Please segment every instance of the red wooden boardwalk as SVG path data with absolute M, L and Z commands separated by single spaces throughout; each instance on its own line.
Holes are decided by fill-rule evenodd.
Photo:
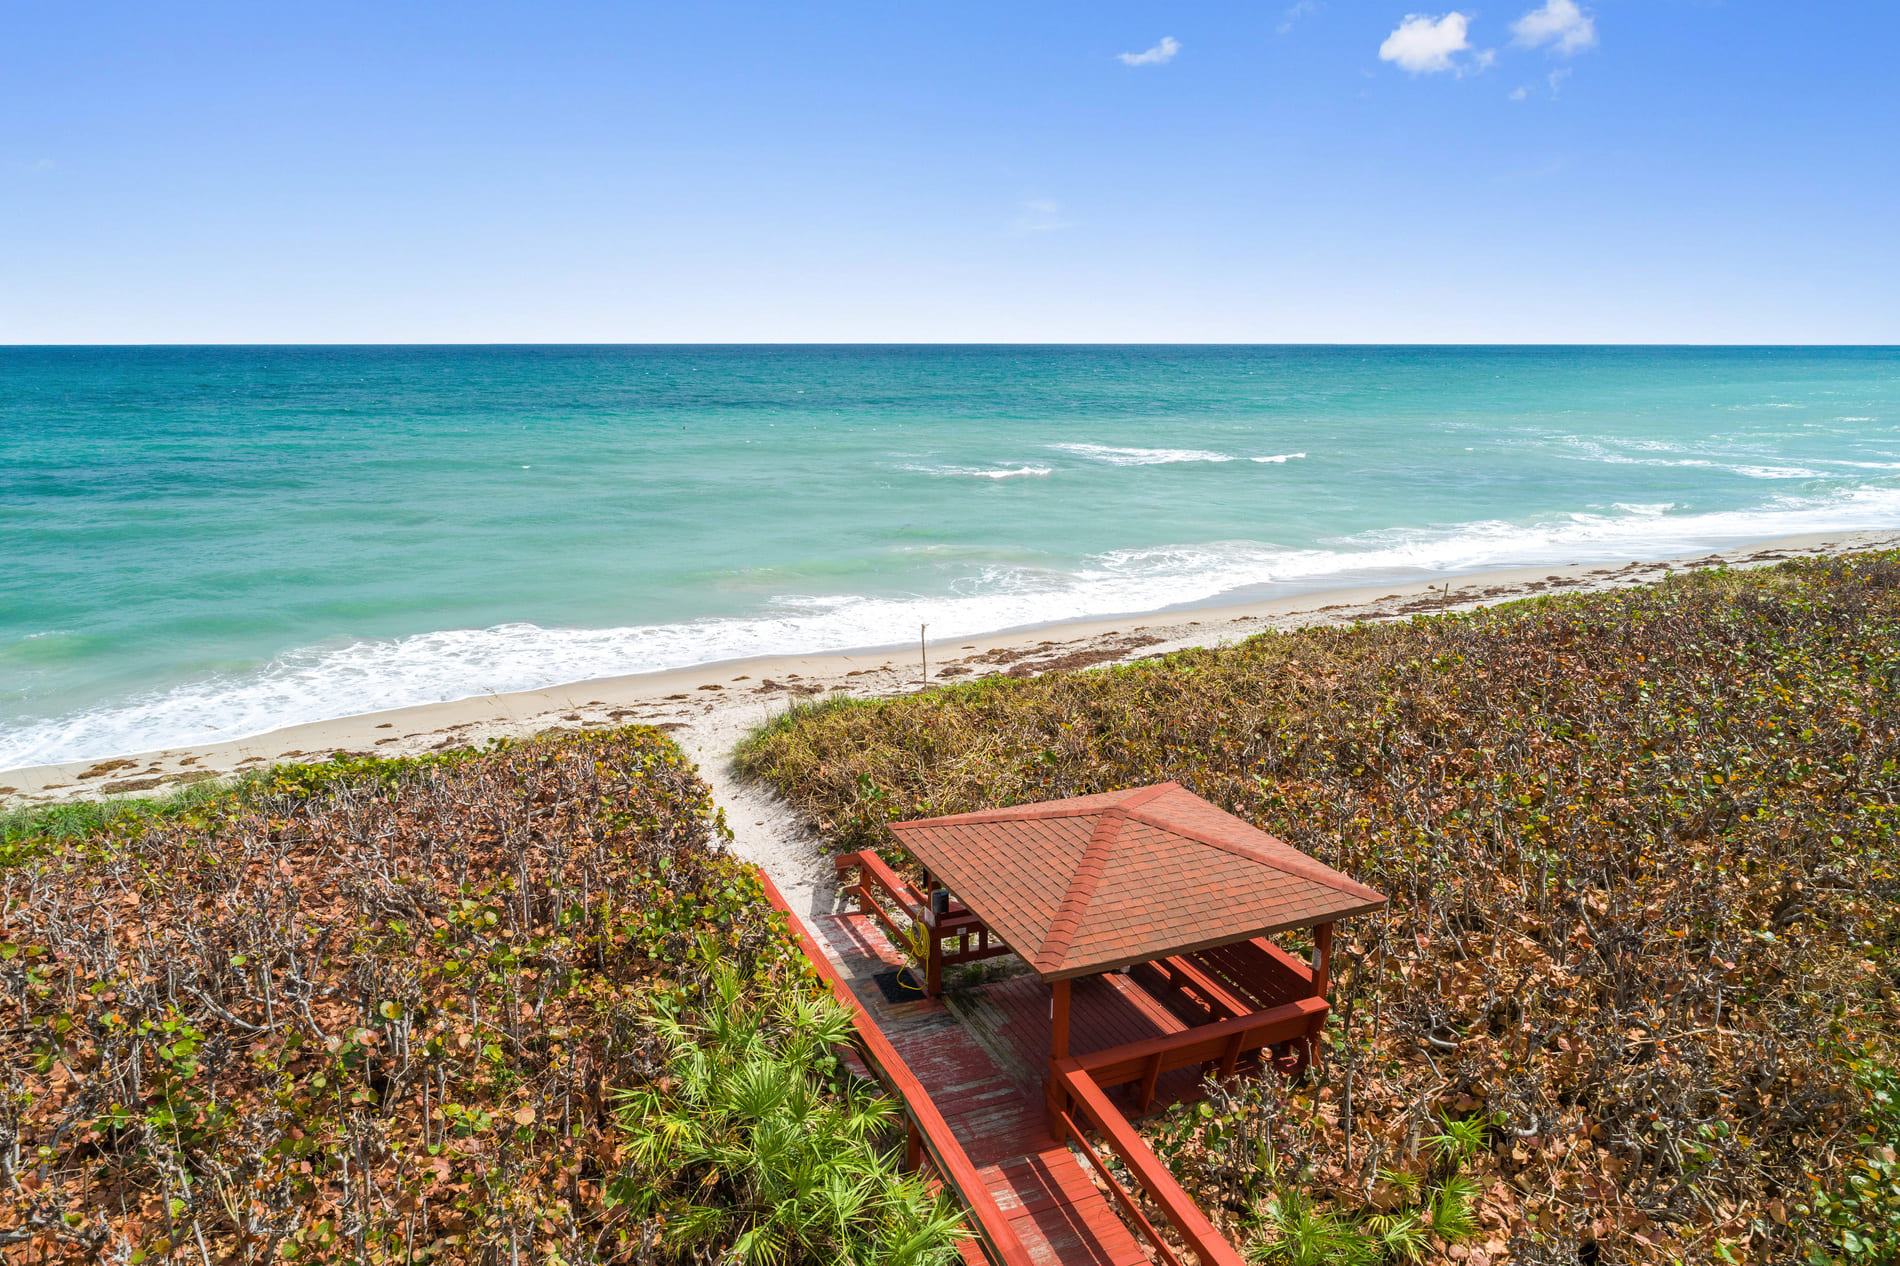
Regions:
M 1033 976 L 998 983 L 955 1001 L 956 1009 L 939 998 L 889 1002 L 873 977 L 906 964 L 868 915 L 841 914 L 807 920 L 839 972 L 923 1086 L 961 1144 L 1033 1260 L 1060 1266 L 1145 1266 L 1151 1259 L 1067 1146 L 1051 1142 L 1045 1125 L 1041 1073 L 1049 1045 L 1048 992 Z M 1160 1028 L 1153 1017 L 1144 1025 L 1131 1011 L 1104 1008 L 1101 1035 L 1118 1034 L 1100 1045 L 1177 1030 Z M 979 1009 L 975 1023 L 966 1023 L 957 1010 Z

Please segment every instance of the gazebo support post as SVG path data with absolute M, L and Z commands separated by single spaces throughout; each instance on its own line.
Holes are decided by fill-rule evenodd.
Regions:
M 927 996 L 936 997 L 942 994 L 943 966 L 942 937 L 932 917 L 926 912 L 927 921 L 922 925 L 927 935 L 926 970 L 925 991 Z
M 1312 968 L 1312 996 L 1326 1002 L 1330 987 L 1330 965 L 1334 925 L 1329 922 L 1314 926 L 1314 950 Z M 1307 1036 L 1303 1063 L 1314 1068 L 1318 1068 L 1322 1049 L 1320 1039 L 1324 1017 L 1324 1012 Z
M 1052 1007 L 1051 1060 L 1066 1058 L 1069 1053 L 1071 983 L 1070 979 L 1060 979 L 1052 982 Z
M 1069 1044 L 1071 981 L 1066 978 L 1052 982 L 1050 1019 L 1051 1023 L 1051 1051 L 1049 1071 L 1044 1080 L 1047 1122 L 1050 1137 L 1059 1142 L 1066 1141 L 1067 1136 L 1062 1121 L 1062 1114 L 1069 1110 L 1068 1097 L 1055 1070 L 1056 1061 L 1067 1057 Z
M 925 993 L 927 997 L 941 996 L 943 963 L 942 942 L 936 923 L 934 904 L 934 891 L 938 882 L 927 866 L 922 868 L 922 885 L 923 905 L 916 913 L 918 925 L 924 929 L 928 937 L 925 959 Z
M 1314 996 L 1325 1000 L 1330 989 L 1330 964 L 1334 926 L 1329 922 L 1317 925 L 1314 929 L 1314 957 L 1312 983 Z

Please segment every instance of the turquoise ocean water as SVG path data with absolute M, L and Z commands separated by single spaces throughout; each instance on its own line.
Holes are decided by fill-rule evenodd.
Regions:
M 883 645 L 1043 623 L 1514 564 L 1638 559 L 1804 531 L 1900 527 L 1900 349 L 743 347 L 0 348 L 0 768 L 238 736 L 300 721 L 748 655 Z

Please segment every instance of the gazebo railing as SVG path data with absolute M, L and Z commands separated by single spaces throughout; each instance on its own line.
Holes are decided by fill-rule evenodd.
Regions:
M 1086 1076 L 1093 1087 L 1104 1090 L 1127 1084 L 1137 1084 L 1137 1112 L 1145 1112 L 1152 1101 L 1156 1081 L 1162 1074 L 1193 1065 L 1206 1065 L 1222 1077 L 1233 1075 L 1241 1055 L 1286 1043 L 1310 1044 L 1318 1040 L 1330 1008 L 1323 998 L 1304 998 L 1270 1009 L 1145 1040 L 1054 1061 L 1055 1069 L 1071 1068 L 1077 1076 Z M 1051 1114 L 1063 1106 L 1052 1087 Z
M 902 946 L 909 943 L 910 934 L 907 928 L 901 927 L 885 907 L 886 901 L 895 906 L 915 925 L 923 922 L 925 901 L 924 895 L 914 886 L 897 874 L 872 850 L 865 850 L 835 857 L 834 862 L 841 880 L 851 870 L 857 870 L 857 881 L 844 887 L 846 894 L 857 898 L 863 911 L 874 915 L 890 934 L 893 944 Z
M 893 944 L 917 950 L 918 928 L 922 930 L 926 992 L 933 995 L 940 991 L 942 968 L 998 956 L 1012 952 L 978 916 L 959 904 L 932 922 L 925 893 L 894 872 L 873 850 L 863 850 L 833 858 L 840 879 L 855 868 L 858 881 L 844 886 L 846 894 L 857 898 L 863 911 L 875 916 L 891 936 Z M 910 920 L 909 928 L 901 927 L 887 906 L 887 902 Z M 946 954 L 942 944 L 947 937 L 956 939 L 956 948 Z

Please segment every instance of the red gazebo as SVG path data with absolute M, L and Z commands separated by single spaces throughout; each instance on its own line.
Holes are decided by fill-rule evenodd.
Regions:
M 921 886 L 902 880 L 868 851 L 837 859 L 860 873 L 854 892 L 901 934 L 878 898 L 890 898 L 925 932 L 925 992 L 940 993 L 944 967 L 1013 951 L 1050 987 L 1051 1112 L 1061 1110 L 1060 1084 L 1083 1072 L 1100 1088 L 1138 1082 L 1137 1111 L 1148 1110 L 1159 1075 L 1198 1063 L 1231 1073 L 1239 1061 L 1275 1047 L 1293 1068 L 1311 1059 L 1324 1021 L 1333 923 L 1380 909 L 1385 897 L 1171 782 L 1097 795 L 891 824 L 896 840 L 924 870 Z M 1124 974 L 1115 989 L 1123 1001 L 1139 990 L 1155 1004 L 1135 1008 L 1156 1020 L 1153 1036 L 1091 1050 L 1116 1032 L 1094 1033 L 1074 1051 L 1080 987 L 1112 971 Z M 1313 930 L 1313 962 L 1303 963 L 1267 938 L 1307 927 Z
M 1004 954 L 1018 954 L 1032 971 L 967 983 L 952 995 L 957 1020 L 1034 1097 L 1039 1079 L 1050 1140 L 1013 1162 L 1053 1174 L 1072 1165 L 1072 1142 L 1162 1263 L 1181 1261 L 1096 1149 L 1102 1142 L 1115 1152 L 1204 1266 L 1242 1266 L 1242 1261 L 1130 1125 L 1118 1096 L 1140 1115 L 1162 1098 L 1197 1097 L 1206 1076 L 1272 1066 L 1293 1073 L 1314 1059 L 1327 1014 L 1329 963 L 1335 921 L 1381 909 L 1386 898 L 1171 782 L 1084 797 L 891 824 L 892 834 L 922 870 L 921 884 L 900 877 L 871 849 L 835 858 L 841 874 L 857 872 L 849 890 L 891 935 L 924 961 L 924 992 L 914 1004 L 893 1003 L 883 1022 L 902 1030 L 913 1011 L 931 1062 L 943 1054 L 945 1085 L 972 1086 L 968 1046 L 924 1037 L 944 1021 L 944 968 Z M 983 1152 L 1009 1154 L 1026 1145 L 1014 1116 L 987 1091 L 960 1116 L 941 1103 Z M 1268 938 L 1310 927 L 1313 958 L 1305 963 Z

